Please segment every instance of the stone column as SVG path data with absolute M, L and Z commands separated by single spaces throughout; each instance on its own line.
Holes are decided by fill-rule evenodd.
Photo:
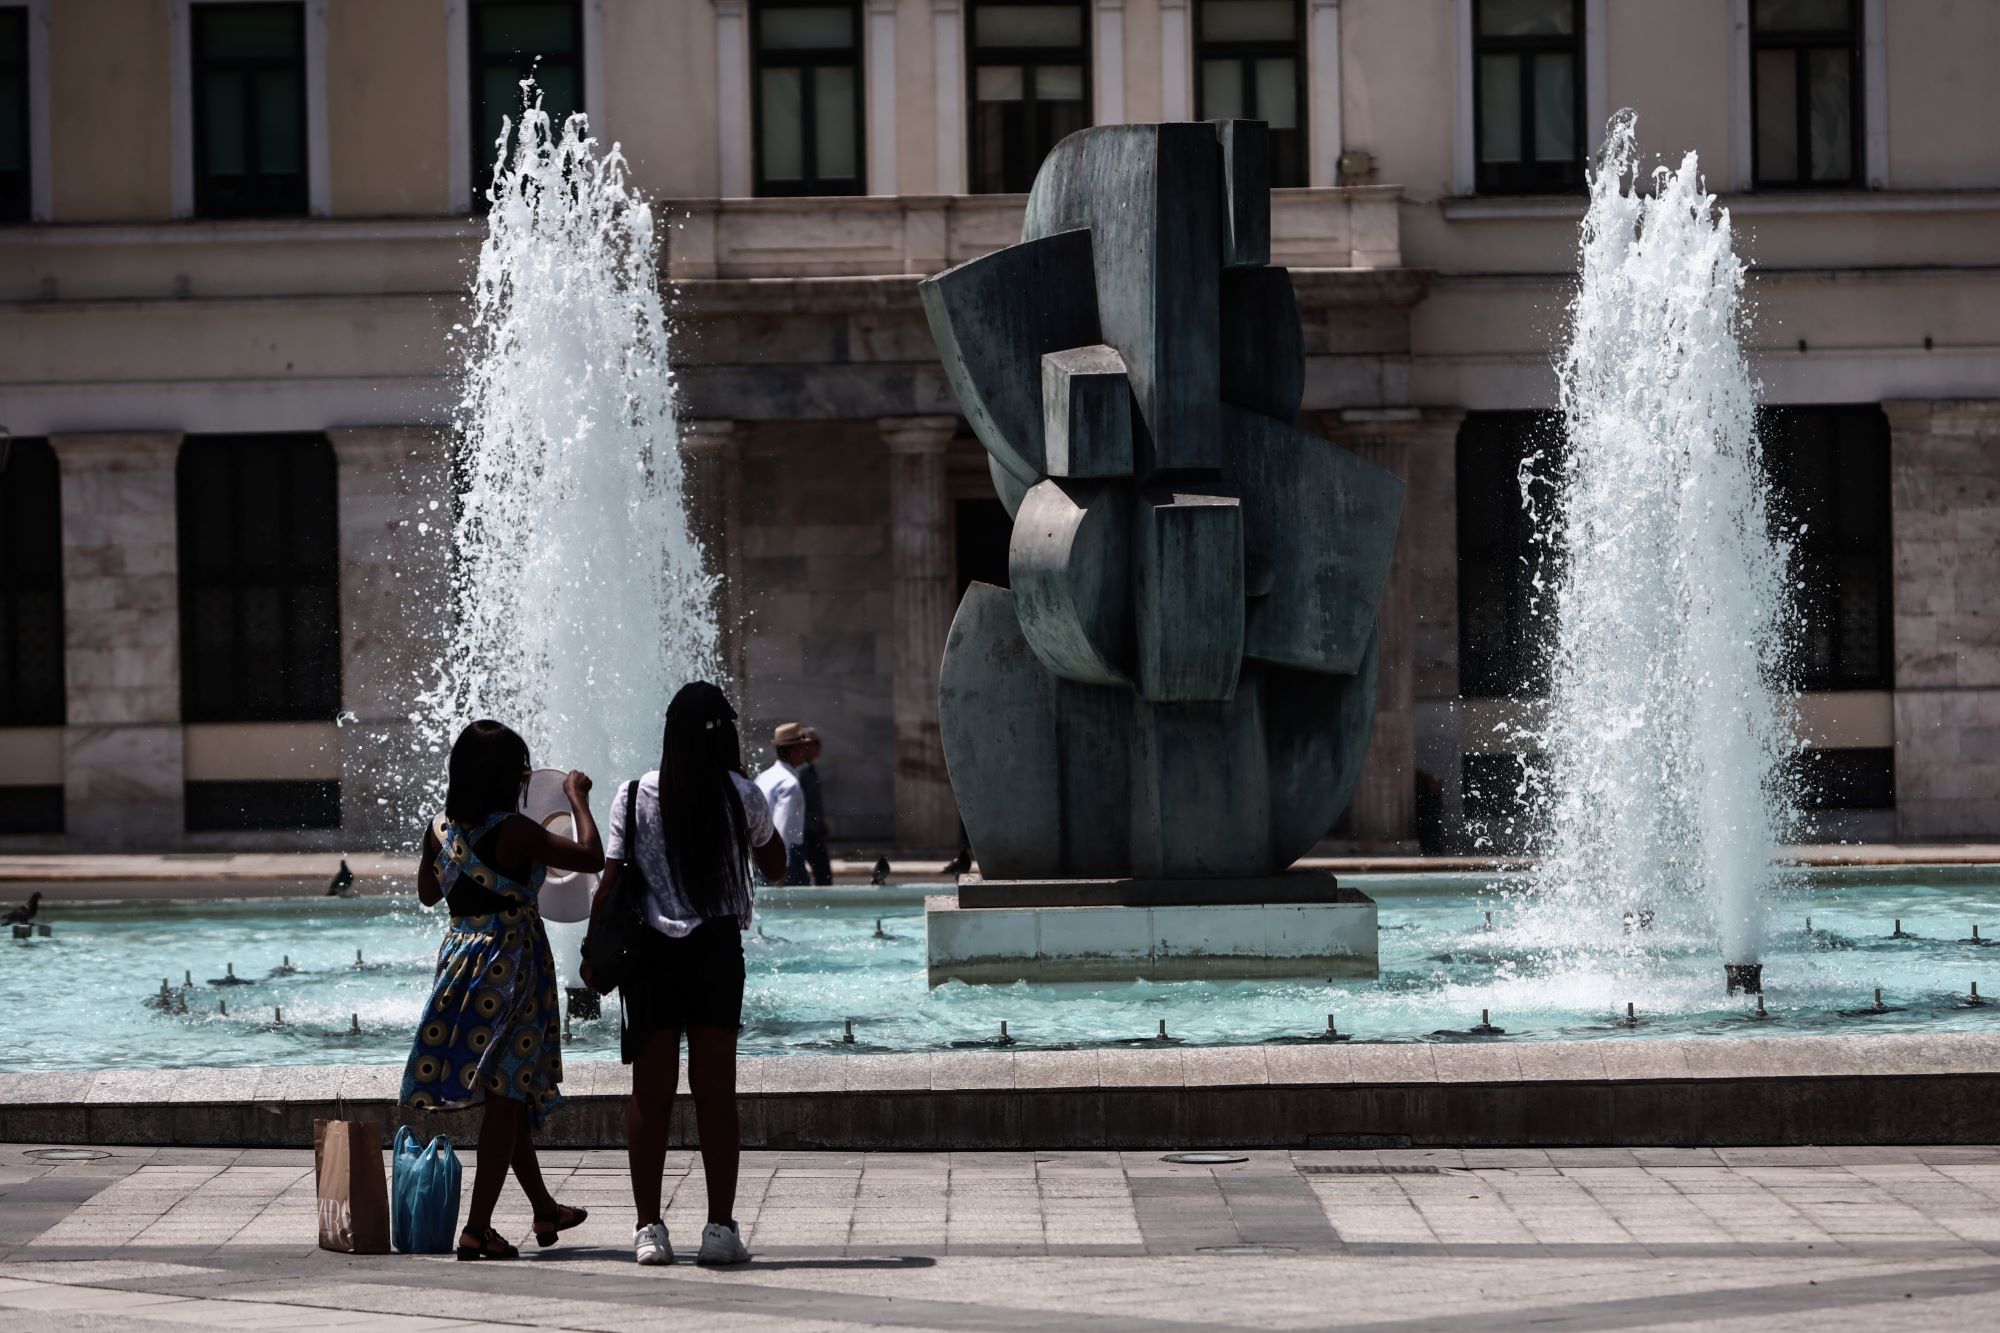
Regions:
M 2000 834 L 2000 753 L 1991 742 L 2000 732 L 2000 517 L 2000 400 L 1920 400 L 1884 402 L 1891 429 L 1893 668 L 1897 832 L 1902 839 L 1989 838 Z
M 890 470 L 894 616 L 892 710 L 894 734 L 894 782 L 897 845 L 907 852 L 956 848 L 957 817 L 941 747 L 938 716 L 940 666 L 950 622 L 953 566 L 946 475 L 947 446 L 957 427 L 953 416 L 882 419 L 879 424 L 888 450 Z
M 177 432 L 57 435 L 50 438 L 61 472 L 66 714 L 63 754 L 67 841 L 73 847 L 95 850 L 158 850 L 178 846 L 184 834 L 184 769 L 182 735 L 175 463 L 183 435 Z
M 679 440 L 683 463 L 683 506 L 690 529 L 703 545 L 706 571 L 721 580 L 712 602 L 718 625 L 718 669 L 740 688 L 744 683 L 744 589 L 741 575 L 742 543 L 739 535 L 742 505 L 741 426 L 733 420 L 705 419 L 679 422 Z
M 452 514 L 447 446 L 440 432 L 422 426 L 329 430 L 337 468 L 342 691 L 340 728 L 342 828 L 355 847 L 384 847 L 408 842 L 431 812 L 417 807 L 420 785 L 440 771 L 440 757 L 423 752 L 410 717 L 421 693 L 435 683 L 434 668 L 450 613 L 448 583 Z
M 1402 852 L 1416 851 L 1415 792 L 1416 627 L 1414 608 L 1413 566 L 1418 560 L 1426 515 L 1414 510 L 1407 497 L 1377 621 L 1379 666 L 1378 698 L 1369 751 L 1350 803 L 1351 837 L 1367 851 Z M 1409 482 L 1419 468 L 1447 467 L 1461 412 L 1411 408 L 1350 409 L 1325 414 L 1322 424 L 1328 436 L 1368 461 Z

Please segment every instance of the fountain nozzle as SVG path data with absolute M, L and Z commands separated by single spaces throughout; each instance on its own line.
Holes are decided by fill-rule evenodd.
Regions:
M 1762 993 L 1761 973 L 1762 963 L 1725 963 L 1725 974 L 1728 994 L 1733 995 L 1740 991 L 1749 995 L 1758 995 Z

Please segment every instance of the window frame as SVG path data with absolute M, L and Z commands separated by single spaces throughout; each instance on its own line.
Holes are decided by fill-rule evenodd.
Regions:
M 30 6 L 25 3 L 0 5 L 0 23 L 20 23 L 20 57 L 18 68 L 11 71 L 19 75 L 20 91 L 18 109 L 22 143 L 22 164 L 18 173 L 18 204 L 11 202 L 12 190 L 0 190 L 0 224 L 29 222 L 34 220 L 36 151 L 34 117 L 34 100 L 31 90 L 33 76 L 33 25 Z
M 1756 0 L 1748 5 L 1750 147 L 1752 188 L 1758 190 L 1844 191 L 1862 188 L 1865 183 L 1866 106 L 1864 37 L 1865 19 L 1862 0 L 1845 0 L 1849 20 L 1845 36 L 1820 31 L 1762 30 L 1758 25 Z M 1809 61 L 1812 50 L 1845 49 L 1850 55 L 1849 118 L 1849 162 L 1846 177 L 1838 179 L 1815 179 L 1812 173 Z M 1764 178 L 1759 119 L 1759 53 L 1791 49 L 1794 57 L 1794 125 L 1800 169 L 1796 179 L 1782 181 Z
M 196 0 L 188 6 L 188 67 L 190 83 L 190 122 L 192 129 L 192 193 L 194 217 L 206 219 L 309 217 L 312 203 L 312 132 L 308 122 L 309 106 L 306 4 L 299 0 Z M 274 203 L 274 191 L 269 185 L 260 186 L 252 202 L 219 207 L 214 194 L 216 187 L 207 163 L 209 114 L 206 73 L 217 68 L 251 72 L 278 67 L 271 59 L 242 57 L 212 58 L 202 53 L 204 25 L 212 18 L 258 11 L 282 11 L 293 15 L 297 25 L 298 147 L 297 195 L 295 207 L 289 194 Z M 254 98 L 245 98 L 245 160 L 256 155 L 257 117 Z M 260 170 L 245 172 L 245 178 L 266 181 L 272 178 Z
M 1571 195 L 1585 192 L 1587 65 L 1585 0 L 1568 0 L 1573 10 L 1572 32 L 1567 36 L 1537 35 L 1493 38 L 1482 34 L 1481 13 L 1486 0 L 1473 0 L 1469 8 L 1471 28 L 1471 97 L 1473 188 L 1478 195 Z M 1535 132 L 1533 55 L 1547 53 L 1569 54 L 1573 61 L 1572 156 L 1562 165 L 1575 179 L 1552 183 L 1543 178 L 1557 163 L 1528 156 Z M 1487 163 L 1483 156 L 1483 58 L 1490 54 L 1522 55 L 1521 106 L 1522 159 L 1512 163 Z
M 778 198 L 859 196 L 867 192 L 867 155 L 865 17 L 860 0 L 756 0 L 750 14 L 752 196 Z M 763 76 L 767 68 L 792 68 L 802 70 L 802 157 L 813 169 L 796 182 L 773 182 L 765 176 Z M 816 102 L 812 94 L 817 69 L 824 67 L 852 68 L 855 136 L 855 173 L 848 188 L 823 188 L 829 180 L 845 181 L 849 178 L 829 178 L 818 175 Z M 763 18 L 770 11 L 811 8 L 840 8 L 851 12 L 853 40 L 843 60 L 835 48 L 787 49 L 766 53 L 762 40 Z
M 467 0 L 466 39 L 468 87 L 464 90 L 470 104 L 470 208 L 482 213 L 490 209 L 494 140 L 486 135 L 485 73 L 498 62 L 488 57 L 482 48 L 482 13 L 499 4 L 519 3 L 523 0 Z M 580 0 L 536 0 L 552 7 L 561 6 L 570 10 L 572 50 L 555 61 L 538 52 L 539 67 L 557 65 L 573 70 L 577 93 L 575 111 L 584 112 L 588 104 L 584 3 Z M 518 105 L 510 105 L 504 113 L 518 122 Z M 552 132 L 560 134 L 561 124 L 552 124 Z
M 27 524 L 0 523 L 0 728 L 63 726 L 66 722 L 65 599 L 61 512 L 62 480 L 60 462 L 47 439 L 39 437 L 21 437 L 5 441 L 6 460 L 0 467 L 0 487 L 4 488 L 10 472 L 17 477 L 22 458 L 34 458 L 36 467 L 45 468 L 49 485 L 46 508 L 40 502 L 41 496 L 26 497 L 30 508 L 52 516 L 53 563 L 41 577 L 21 577 L 10 557 Z M 24 699 L 20 687 L 22 650 L 27 637 L 18 631 L 17 618 L 24 595 L 53 595 L 54 617 L 53 638 L 56 667 L 52 699 Z M 0 488 L 0 519 L 6 520 L 17 497 Z
M 334 720 L 342 707 L 343 679 L 338 466 L 332 445 L 325 433 L 282 433 L 187 435 L 176 457 L 175 480 L 182 714 L 183 723 L 293 722 Z M 248 578 L 243 522 L 225 523 L 229 552 L 220 579 L 195 567 L 193 534 L 200 516 L 191 500 L 192 473 L 199 450 L 227 449 L 224 471 L 229 489 L 223 511 L 234 519 L 246 507 L 241 456 L 250 451 L 291 450 L 283 489 L 295 490 L 297 469 L 308 464 L 325 472 L 329 553 L 323 565 L 314 567 L 290 554 L 301 516 L 289 513 L 279 527 L 286 543 L 276 578 Z M 241 702 L 235 708 L 203 707 L 194 683 L 198 671 L 212 675 L 219 669 L 228 673 L 233 687 L 226 695 L 242 702 L 250 698 L 244 682 L 253 665 L 242 647 L 246 590 L 276 586 L 287 591 L 314 586 L 331 592 L 332 608 L 325 672 L 326 699 L 302 698 L 308 683 L 284 680 L 279 701 L 268 708 Z M 196 624 L 195 591 L 218 587 L 232 591 L 235 652 L 225 661 L 197 660 L 206 650 Z M 298 612 L 293 597 L 281 599 L 285 642 L 297 642 Z M 286 672 L 306 664 L 287 661 Z
M 1041 66 L 1079 66 L 1082 73 L 1081 104 L 1084 129 L 1094 125 L 1093 16 L 1096 8 L 1089 0 L 966 0 L 965 19 L 967 191 L 974 194 L 1022 193 L 1032 187 L 1032 180 L 1019 191 L 984 191 L 979 186 L 983 163 L 977 123 L 979 70 L 991 66 L 1020 66 L 1024 70 L 1023 103 L 1032 126 L 1034 108 L 1040 104 L 1034 93 L 1034 71 Z M 1080 44 L 1075 47 L 1034 46 L 1020 47 L 982 47 L 978 41 L 978 11 L 988 6 L 1072 9 L 1079 15 Z M 1042 152 L 1043 160 L 1054 147 L 1053 142 Z
M 1205 112 L 1206 64 L 1212 60 L 1237 60 L 1242 67 L 1248 105 L 1254 108 L 1256 83 L 1255 64 L 1258 59 L 1289 58 L 1294 66 L 1295 125 L 1284 132 L 1272 126 L 1270 134 L 1289 133 L 1297 136 L 1297 180 L 1278 180 L 1278 153 L 1272 151 L 1272 188 L 1295 188 L 1310 185 L 1310 123 L 1305 0 L 1290 0 L 1294 18 L 1294 37 L 1290 40 L 1207 40 L 1202 36 L 1204 15 L 1209 5 L 1227 0 L 1196 0 L 1193 22 L 1194 98 L 1197 112 Z

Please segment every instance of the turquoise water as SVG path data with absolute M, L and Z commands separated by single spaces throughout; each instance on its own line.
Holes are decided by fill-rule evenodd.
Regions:
M 1380 901 L 1382 975 L 1378 983 L 1251 982 L 928 988 L 920 889 L 767 892 L 748 940 L 745 1054 L 937 1050 L 991 1039 L 1004 1019 L 1022 1049 L 1118 1044 L 1154 1035 L 1160 1021 L 1190 1046 L 1296 1040 L 1324 1030 L 1328 1012 L 1359 1041 L 1453 1040 L 1487 1008 L 1507 1040 L 1602 1039 L 1909 1030 L 2000 1030 L 2000 1007 L 1961 1007 L 1969 985 L 2000 997 L 2000 951 L 1961 942 L 1979 922 L 1982 936 L 2000 935 L 2000 869 L 1947 870 L 1905 884 L 1845 873 L 1780 895 L 1764 964 L 1768 1023 L 1752 1022 L 1746 1002 L 1722 994 L 1720 961 L 1711 946 L 1645 937 L 1643 952 L 1607 958 L 1552 957 L 1542 952 L 1486 877 L 1350 878 Z M 28 1069 L 400 1062 L 427 991 L 441 919 L 406 897 L 49 906 L 50 938 L 0 942 L 0 1011 L 10 1015 L 0 1068 Z M 574 1058 L 616 1058 L 616 1000 L 602 1021 L 573 1024 Z M 191 971 L 185 1013 L 148 1007 L 164 977 L 179 991 Z M 1878 986 L 1892 1014 L 1844 1015 L 1870 1005 Z M 215 987 L 229 965 L 249 984 Z M 1629 1001 L 1642 1021 L 1635 1029 L 1621 1023 Z M 1895 917 L 1915 939 L 1888 939 Z M 855 1044 L 839 1041 L 845 1019 L 854 1020 Z M 300 972 L 271 976 L 285 955 Z

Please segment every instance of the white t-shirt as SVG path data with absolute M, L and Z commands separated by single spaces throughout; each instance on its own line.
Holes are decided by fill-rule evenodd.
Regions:
M 796 769 L 779 758 L 757 776 L 756 783 L 770 805 L 773 825 L 785 841 L 788 848 L 799 846 L 803 841 L 805 814 L 803 791 Z
M 606 844 L 607 859 L 631 863 L 635 858 L 648 883 L 647 917 L 653 928 L 675 938 L 690 934 L 705 919 L 683 894 L 668 865 L 660 815 L 659 773 L 653 770 L 640 779 L 634 814 L 638 826 L 636 839 L 625 825 L 628 782 L 619 785 L 611 804 Z M 750 843 L 754 847 L 767 843 L 774 834 L 769 804 L 757 786 L 735 773 L 730 774 L 743 806 Z M 748 929 L 751 923 L 750 887 L 746 876 L 742 898 L 734 913 L 741 928 Z

